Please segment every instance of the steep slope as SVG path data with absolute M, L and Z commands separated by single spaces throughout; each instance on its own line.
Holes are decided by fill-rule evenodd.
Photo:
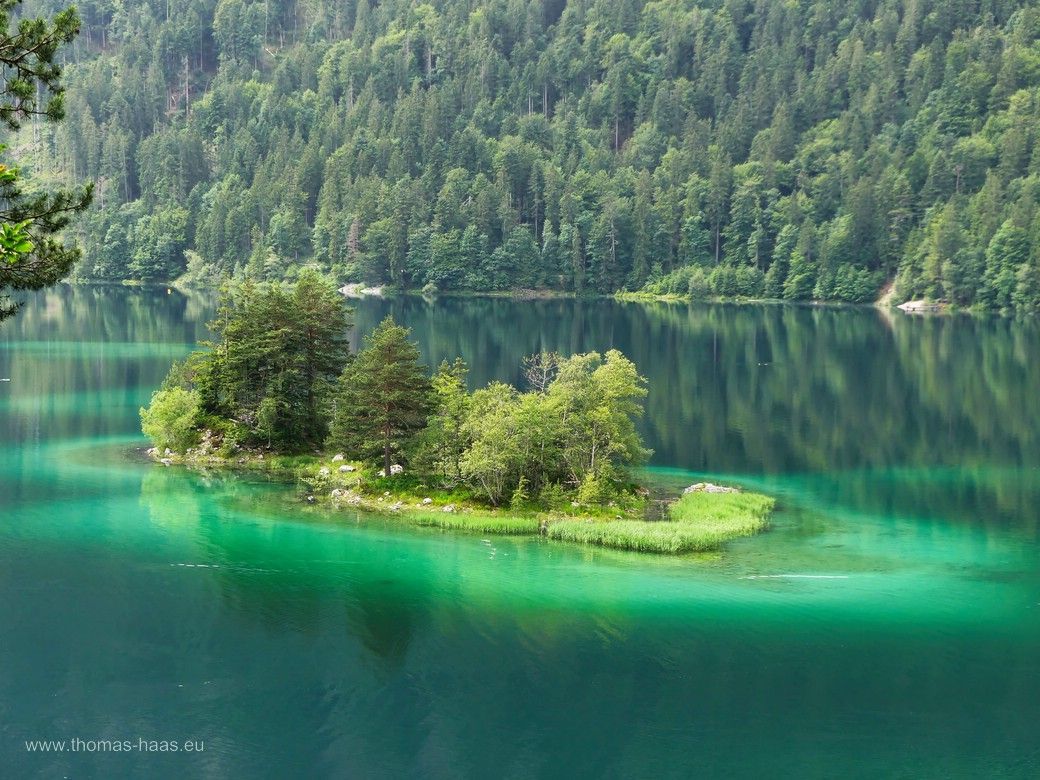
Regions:
M 788 2 L 441 0 L 433 3 L 247 0 L 96 0 L 80 5 L 87 24 L 69 74 L 69 122 L 46 142 L 37 169 L 99 183 L 95 209 L 80 229 L 87 256 L 80 274 L 96 278 L 204 278 L 246 271 L 275 279 L 312 260 L 345 280 L 447 289 L 555 288 L 602 292 L 654 283 L 663 291 L 864 301 L 894 276 L 901 296 L 927 296 L 998 310 L 1031 311 L 1040 305 L 1037 209 L 1040 13 L 1019 0 L 792 0 Z

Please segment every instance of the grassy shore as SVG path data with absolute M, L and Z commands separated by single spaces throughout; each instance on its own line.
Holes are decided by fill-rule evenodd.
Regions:
M 544 535 L 551 540 L 656 554 L 682 554 L 716 550 L 729 540 L 764 531 L 775 500 L 767 496 L 744 492 L 690 492 L 670 504 L 668 520 L 646 520 L 646 498 L 636 493 L 603 506 L 581 505 L 568 500 L 559 506 L 490 507 L 464 489 L 447 489 L 412 473 L 382 478 L 364 464 L 335 459 L 326 455 L 279 455 L 240 451 L 231 457 L 203 450 L 184 455 L 151 453 L 153 458 L 168 465 L 185 465 L 193 468 L 263 472 L 298 483 L 307 502 L 327 504 L 335 510 L 364 512 L 423 527 L 473 533 L 501 535 Z
M 764 530 L 775 502 L 771 497 L 752 493 L 717 493 L 697 492 L 684 495 L 669 508 L 671 519 L 658 521 L 594 521 L 573 519 L 561 520 L 547 525 L 547 536 L 552 539 L 645 552 L 676 554 L 717 550 L 728 540 L 751 535 Z

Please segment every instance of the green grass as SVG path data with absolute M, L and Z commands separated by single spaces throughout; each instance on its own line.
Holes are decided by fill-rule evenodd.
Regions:
M 360 503 L 347 503 L 342 506 L 392 517 L 417 526 L 475 533 L 518 536 L 541 534 L 544 516 L 534 507 L 524 511 L 494 510 L 475 505 L 475 495 L 462 488 L 449 489 L 422 475 L 408 474 L 384 478 L 373 477 L 364 464 L 332 461 L 329 455 L 268 455 L 262 460 L 251 454 L 244 454 L 240 465 L 236 457 L 205 456 L 199 463 L 302 477 L 316 495 L 326 496 L 337 486 L 360 498 Z M 679 554 L 718 550 L 726 541 L 764 531 L 775 502 L 769 496 L 753 493 L 713 493 L 699 492 L 684 495 L 669 507 L 670 520 L 652 521 L 631 518 L 642 511 L 643 503 L 620 500 L 618 505 L 554 509 L 544 532 L 549 539 L 648 553 Z M 357 471 L 340 473 L 338 467 L 345 464 L 354 465 Z M 330 473 L 316 481 L 319 468 L 327 467 Z M 444 512 L 441 507 L 453 503 L 455 512 Z M 420 504 L 426 497 L 433 500 L 432 507 Z M 629 519 L 614 519 L 617 514 L 629 514 Z
M 736 493 L 717 493 L 695 492 L 684 495 L 668 508 L 673 521 L 679 522 L 696 523 L 699 527 L 716 527 L 720 530 L 739 527 L 746 524 L 753 526 L 755 520 L 765 520 L 771 512 L 775 504 L 775 499 L 761 494 L 744 492 Z M 751 532 L 761 529 L 753 527 Z
M 535 517 L 501 515 L 477 512 L 464 512 L 448 513 L 437 511 L 409 510 L 401 513 L 404 518 L 417 525 L 444 529 L 503 535 L 537 535 L 540 530 L 540 521 Z
M 684 496 L 669 508 L 673 520 L 661 521 L 615 520 L 611 521 L 558 520 L 548 524 L 547 535 L 551 539 L 643 552 L 676 554 L 716 550 L 728 540 L 754 534 L 764 530 L 775 502 L 773 498 L 752 493 L 720 494 L 692 493 Z

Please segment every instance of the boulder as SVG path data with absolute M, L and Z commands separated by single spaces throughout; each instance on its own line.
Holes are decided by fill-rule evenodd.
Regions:
M 451 504 L 444 506 L 442 510 L 445 513 L 454 513 L 456 510 L 455 506 Z
M 350 473 L 356 470 L 354 466 L 350 465 L 342 465 L 337 469 L 341 473 Z
M 399 475 L 403 473 L 403 467 L 397 464 L 392 464 L 390 471 L 391 475 Z
M 344 460 L 344 456 L 343 453 L 337 453 L 337 454 L 333 456 L 332 461 L 335 462 L 339 462 Z
M 160 463 L 165 466 L 167 466 L 171 465 L 172 461 L 171 459 L 167 458 L 162 458 L 161 460 L 160 458 Z
M 424 498 L 423 497 L 422 504 L 424 505 L 428 505 L 432 504 L 432 499 L 428 497 Z
M 319 469 L 318 475 L 322 477 L 326 477 L 330 475 L 330 469 L 327 467 L 323 467 Z
M 922 300 L 912 300 L 899 305 L 898 308 L 907 313 L 914 313 L 918 314 L 931 313 L 942 313 L 946 308 L 945 302 L 937 302 Z
M 740 493 L 738 488 L 725 486 L 709 483 L 701 482 L 689 486 L 682 491 L 684 495 L 697 492 L 712 493 Z

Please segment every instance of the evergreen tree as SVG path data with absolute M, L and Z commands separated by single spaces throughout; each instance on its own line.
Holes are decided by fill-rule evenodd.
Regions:
M 0 164 L 0 320 L 12 315 L 17 308 L 9 303 L 8 292 L 40 289 L 64 278 L 79 257 L 79 251 L 55 237 L 69 222 L 71 215 L 86 208 L 91 198 L 92 188 L 88 186 L 78 191 L 62 189 L 41 192 L 37 189 L 27 190 L 18 168 Z M 57 122 L 65 117 L 64 88 L 61 82 L 62 68 L 57 59 L 59 50 L 74 39 L 80 28 L 80 20 L 74 8 L 63 9 L 50 18 L 17 18 L 16 12 L 21 0 L 0 0 L 0 72 L 4 78 L 0 92 L 0 123 L 12 131 L 19 129 L 24 120 Z
M 411 331 L 395 324 L 391 317 L 387 317 L 365 340 L 365 346 L 348 365 L 340 377 L 330 435 L 328 441 L 330 447 L 343 450 L 367 459 L 381 459 L 385 475 L 390 476 L 394 458 L 402 456 L 415 435 L 425 426 L 430 404 L 430 384 L 425 367 L 421 365 L 419 349 L 407 339 Z

